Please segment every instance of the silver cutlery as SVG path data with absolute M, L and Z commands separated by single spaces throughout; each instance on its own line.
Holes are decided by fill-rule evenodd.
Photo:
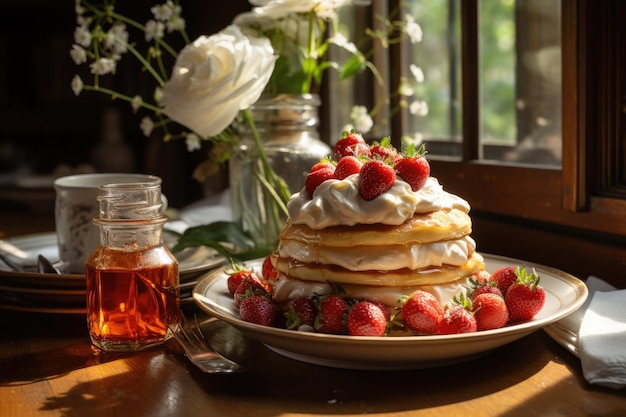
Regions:
M 23 272 L 23 268 L 19 265 L 10 260 L 9 258 L 1 253 L 0 254 L 0 260 L 10 268 L 15 271 L 19 272 Z
M 49 260 L 47 258 L 40 254 L 39 256 L 38 254 L 37 265 L 39 274 L 40 273 L 44 273 L 61 274 L 60 270 Z
M 231 373 L 240 372 L 244 370 L 242 366 L 224 357 L 210 347 L 201 330 L 196 316 L 194 314 L 194 322 L 190 324 L 181 311 L 181 320 L 170 327 L 175 338 L 184 350 L 186 355 L 193 364 L 205 373 Z

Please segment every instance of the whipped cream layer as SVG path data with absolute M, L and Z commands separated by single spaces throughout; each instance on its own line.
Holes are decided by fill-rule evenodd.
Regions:
M 365 271 L 369 270 L 382 271 L 388 271 L 406 268 L 413 270 L 434 266 L 450 265 L 459 266 L 463 265 L 474 252 L 476 247 L 475 241 L 469 235 L 459 239 L 425 244 L 418 244 L 378 246 L 356 246 L 344 248 L 338 248 L 313 245 L 295 241 L 282 241 L 279 250 L 279 255 L 284 258 L 292 258 L 307 263 L 319 263 L 327 265 L 337 265 L 352 271 Z
M 468 278 L 464 278 L 451 283 L 436 285 L 427 285 L 412 287 L 386 287 L 362 285 L 341 284 L 342 288 L 346 291 L 346 296 L 358 299 L 370 299 L 377 300 L 389 306 L 396 306 L 400 298 L 405 295 L 409 295 L 418 289 L 429 292 L 435 296 L 440 302 L 443 305 L 449 302 L 452 298 L 460 293 L 467 293 Z M 274 291 L 274 299 L 277 301 L 284 301 L 301 296 L 310 297 L 314 295 L 326 295 L 331 294 L 332 290 L 331 286 L 327 283 L 317 282 L 309 282 L 288 278 L 280 274 L 275 284 Z
M 417 213 L 428 213 L 440 210 L 456 208 L 469 214 L 470 207 L 468 202 L 460 197 L 445 191 L 436 178 L 429 177 L 424 187 L 416 192 L 412 191 L 410 185 L 398 177 L 391 189 L 370 201 L 365 200 L 359 196 L 359 174 L 354 174 L 343 180 L 330 179 L 324 182 L 318 187 L 311 199 L 305 189 L 293 195 L 288 204 L 288 210 L 290 219 L 293 224 L 305 224 L 314 229 L 322 229 L 327 227 L 340 225 L 353 226 L 357 224 L 375 224 L 400 225 Z

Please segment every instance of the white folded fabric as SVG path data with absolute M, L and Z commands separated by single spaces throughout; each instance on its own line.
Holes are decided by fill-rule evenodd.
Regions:
M 597 290 L 589 295 L 590 301 L 588 307 L 580 309 L 583 315 L 579 333 L 579 350 L 583 373 L 586 379 L 590 383 L 617 389 L 623 388 L 626 384 L 626 290 L 603 291 Z
M 617 289 L 601 279 L 594 276 L 589 276 L 585 282 L 588 288 L 588 296 L 584 304 L 574 312 L 558 322 L 558 324 L 575 334 L 578 335 L 584 315 L 593 297 L 593 294 L 597 291 L 611 291 Z

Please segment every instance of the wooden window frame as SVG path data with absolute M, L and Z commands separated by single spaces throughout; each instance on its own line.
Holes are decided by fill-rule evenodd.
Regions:
M 431 158 L 432 171 L 447 188 L 462 195 L 472 202 L 473 209 L 481 212 L 555 224 L 576 229 L 626 236 L 626 200 L 599 194 L 597 190 L 614 188 L 607 182 L 617 174 L 608 171 L 598 178 L 592 171 L 599 165 L 605 171 L 613 150 L 618 146 L 617 128 L 623 129 L 616 116 L 612 119 L 607 114 L 611 104 L 610 90 L 620 91 L 616 81 L 597 80 L 604 85 L 591 85 L 587 72 L 591 62 L 597 63 L 597 53 L 591 53 L 588 43 L 595 39 L 587 35 L 590 29 L 599 31 L 599 22 L 588 16 L 590 2 L 586 0 L 562 1 L 563 64 L 563 160 L 561 169 L 506 165 L 480 161 L 479 126 L 479 66 L 470 64 L 478 61 L 478 0 L 463 0 L 462 5 L 463 92 L 463 140 L 461 161 L 454 161 Z M 401 137 L 406 121 L 400 112 L 391 123 L 392 137 Z M 602 98 L 603 120 L 595 120 L 600 116 L 587 110 L 590 100 Z M 603 65 L 616 68 L 621 55 L 608 53 L 603 55 Z M 391 62 L 402 62 L 401 47 L 390 50 Z M 392 80 L 399 78 L 402 65 L 393 66 Z M 591 87 L 606 94 L 594 94 L 593 98 L 587 93 Z M 598 162 L 592 161 L 599 151 L 604 153 L 597 156 Z M 595 140 L 600 134 L 603 141 Z M 600 180 L 600 185 L 591 183 Z
M 509 256 L 559 268 L 583 278 L 589 275 L 599 276 L 619 287 L 626 287 L 626 202 L 626 66 L 623 51 L 626 44 L 626 35 L 620 28 L 626 20 L 626 5 L 621 1 L 565 0 L 561 1 L 562 35 L 562 80 L 563 156 L 561 169 L 495 163 L 480 160 L 479 132 L 478 49 L 478 0 L 462 0 L 463 94 L 463 135 L 462 156 L 459 160 L 430 157 L 431 171 L 449 191 L 466 198 L 472 204 L 473 234 L 481 251 Z M 391 122 L 391 138 L 403 136 L 406 114 L 400 113 Z M 402 63 L 401 46 L 390 49 L 390 62 Z M 399 78 L 402 65 L 392 66 L 391 81 Z

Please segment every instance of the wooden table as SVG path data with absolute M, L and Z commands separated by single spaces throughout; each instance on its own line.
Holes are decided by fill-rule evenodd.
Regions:
M 207 375 L 196 369 L 186 358 L 174 339 L 155 349 L 133 354 L 103 353 L 92 347 L 88 338 L 84 315 L 28 313 L 0 310 L 0 417 L 54 416 L 73 417 L 156 416 L 269 417 L 337 415 L 348 416 L 368 414 L 379 417 L 432 416 L 626 416 L 626 390 L 617 391 L 588 385 L 581 374 L 580 361 L 541 330 L 472 361 L 438 368 L 406 371 L 359 371 L 330 368 L 302 363 L 280 356 L 226 324 L 215 320 L 204 324 L 203 329 L 218 350 L 247 367 L 246 373 L 229 375 Z M 194 304 L 184 306 L 188 313 L 199 313 L 201 318 L 208 318 Z M 48 231 L 52 229 L 38 230 L 31 227 L 27 232 Z
M 202 326 L 218 350 L 246 366 L 246 373 L 227 375 L 208 375 L 198 370 L 188 361 L 174 340 L 160 347 L 134 354 L 103 353 L 92 347 L 87 336 L 85 317 L 81 315 L 63 315 L 1 311 L 0 318 L 0 416 L 89 416 L 265 416 L 376 415 L 380 417 L 425 415 L 432 416 L 626 416 L 626 392 L 588 386 L 582 377 L 579 360 L 551 339 L 541 330 L 472 361 L 433 369 L 405 371 L 360 371 L 329 368 L 302 363 L 277 355 L 261 344 L 248 338 L 221 321 L 210 321 Z M 185 309 L 198 311 L 196 305 L 190 305 Z

